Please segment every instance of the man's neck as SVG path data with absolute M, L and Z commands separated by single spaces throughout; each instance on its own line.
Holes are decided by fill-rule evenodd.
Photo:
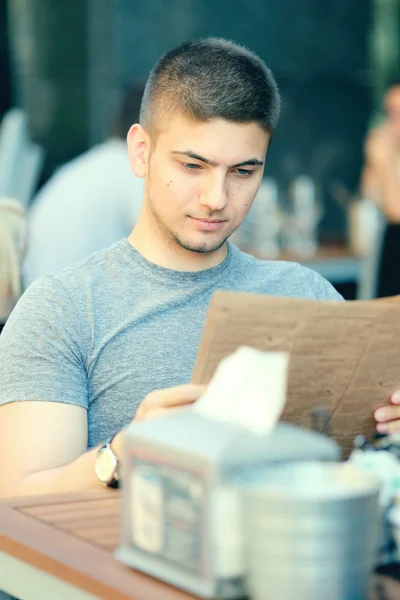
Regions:
M 182 247 L 175 241 L 167 237 L 160 227 L 153 224 L 149 218 L 142 212 L 136 225 L 128 239 L 129 243 L 149 261 L 159 266 L 177 271 L 186 272 L 195 272 L 205 270 L 214 267 L 223 262 L 227 255 L 227 243 L 214 252 L 208 253 L 199 253 L 188 250 Z

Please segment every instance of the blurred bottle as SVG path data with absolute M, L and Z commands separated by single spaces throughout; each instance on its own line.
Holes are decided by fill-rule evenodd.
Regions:
M 283 242 L 286 250 L 301 257 L 307 258 L 314 256 L 318 248 L 317 229 L 321 212 L 317 201 L 315 184 L 312 178 L 306 175 L 302 175 L 295 178 L 291 186 L 291 193 L 292 213 L 288 216 L 283 237 Z
M 263 180 L 260 187 L 248 217 L 251 233 L 251 251 L 257 256 L 264 259 L 273 259 L 278 257 L 280 252 L 279 239 L 281 224 L 281 216 L 279 206 L 278 185 L 274 179 L 268 177 Z
M 379 206 L 374 202 L 366 198 L 360 198 L 350 203 L 347 211 L 348 223 L 348 236 L 350 249 L 354 255 L 364 257 L 369 255 L 371 248 L 375 248 L 375 242 L 377 238 L 381 233 L 385 220 L 382 212 Z

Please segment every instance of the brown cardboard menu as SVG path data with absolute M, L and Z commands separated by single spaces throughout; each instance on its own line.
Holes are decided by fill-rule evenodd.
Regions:
M 323 407 L 330 413 L 329 428 L 347 456 L 353 445 L 354 438 L 361 433 L 370 437 L 374 429 L 373 410 L 384 404 L 389 393 L 400 388 L 400 296 L 380 300 L 339 302 L 296 299 L 222 291 L 217 291 L 212 298 L 192 377 L 193 383 L 208 383 L 220 361 L 244 344 L 265 351 L 287 351 L 290 356 L 287 400 L 282 419 L 306 428 L 311 428 L 311 414 L 314 407 Z M 320 428 L 326 431 L 326 425 Z

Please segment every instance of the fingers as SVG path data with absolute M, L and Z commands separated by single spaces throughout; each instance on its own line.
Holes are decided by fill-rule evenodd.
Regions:
M 386 423 L 378 423 L 376 427 L 376 428 L 379 433 L 389 435 L 400 432 L 400 421 L 398 420 Z
M 394 433 L 400 431 L 400 405 L 388 405 L 379 409 L 373 414 L 377 422 L 378 422 L 377 427 L 378 432 L 385 434 L 389 434 Z
M 134 418 L 135 422 L 155 417 L 177 408 L 181 408 L 198 400 L 204 391 L 206 386 L 191 384 L 186 384 L 163 390 L 156 390 L 148 394 L 139 407 Z
M 145 420 L 149 420 L 170 414 L 174 412 L 183 411 L 185 408 L 185 406 L 174 406 L 167 408 L 155 408 L 142 415 L 138 413 L 135 417 L 134 421 L 137 422 Z
M 145 401 L 146 401 L 153 406 L 164 406 L 162 407 L 176 406 L 194 402 L 199 399 L 205 389 L 205 385 L 186 384 L 163 390 L 156 390 L 148 395 Z
M 377 422 L 377 432 L 384 434 L 392 434 L 400 431 L 400 390 L 395 390 L 389 397 L 387 401 L 387 405 L 375 410 L 374 417 Z
M 395 405 L 400 405 L 400 390 L 396 390 L 389 398 L 389 402 Z

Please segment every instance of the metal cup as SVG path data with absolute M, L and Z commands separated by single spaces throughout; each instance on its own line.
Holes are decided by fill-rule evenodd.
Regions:
M 241 480 L 243 522 L 247 559 L 248 587 L 254 600 L 343 600 L 363 600 L 367 598 L 370 575 L 376 556 L 380 520 L 378 501 L 380 484 L 376 479 L 346 463 L 286 463 L 246 473 L 245 480 Z

